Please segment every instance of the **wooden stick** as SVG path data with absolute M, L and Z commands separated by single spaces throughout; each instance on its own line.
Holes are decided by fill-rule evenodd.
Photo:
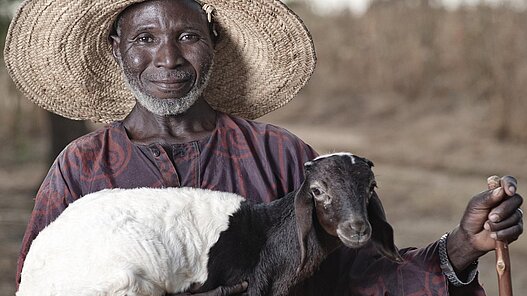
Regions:
M 511 267 L 508 244 L 509 243 L 497 240 L 495 245 L 496 259 L 496 268 L 498 279 L 499 296 L 512 296 L 513 294 L 512 290 L 511 273 Z M 488 187 L 490 189 L 494 189 L 500 187 L 500 178 L 497 176 L 492 176 L 487 179 Z
M 499 296 L 511 296 L 513 295 L 512 291 L 512 287 L 510 265 L 511 267 L 510 261 L 508 245 L 506 242 L 500 241 L 496 241 L 495 249 L 496 251 L 496 267 L 498 278 Z

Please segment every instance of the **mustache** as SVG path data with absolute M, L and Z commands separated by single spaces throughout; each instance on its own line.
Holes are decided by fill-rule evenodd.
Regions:
M 183 71 L 163 71 L 165 72 L 155 73 L 150 73 L 146 75 L 145 76 L 146 79 L 153 81 L 174 80 L 188 80 L 193 78 L 194 76 L 192 73 Z

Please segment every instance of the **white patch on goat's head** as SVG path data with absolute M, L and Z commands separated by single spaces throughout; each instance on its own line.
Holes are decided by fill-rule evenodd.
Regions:
M 357 160 L 360 160 L 365 161 L 372 166 L 373 166 L 370 162 L 370 161 L 359 156 L 353 154 L 349 152 L 338 152 L 334 153 L 321 155 L 317 157 L 311 161 L 305 163 L 305 166 L 309 166 L 313 164 L 316 161 L 337 156 L 338 157 L 350 158 L 352 164 L 353 165 L 357 164 Z
M 317 161 L 318 160 L 335 156 L 344 156 L 351 157 L 353 160 L 355 155 L 351 153 L 347 152 L 336 152 L 338 153 L 333 153 L 329 154 L 321 155 L 314 159 L 313 161 Z
M 305 163 L 304 166 L 308 167 L 309 166 L 313 165 L 314 162 L 323 159 L 337 156 L 338 157 L 344 157 L 347 158 L 348 156 L 351 161 L 352 165 L 355 165 L 357 162 L 357 156 L 349 152 L 337 152 L 335 153 L 321 155 L 317 157 L 311 161 Z

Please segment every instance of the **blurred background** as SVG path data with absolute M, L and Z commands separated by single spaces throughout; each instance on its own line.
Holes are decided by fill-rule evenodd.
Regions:
M 285 2 L 301 16 L 312 33 L 318 56 L 318 65 L 314 76 L 296 99 L 282 109 L 260 119 L 289 129 L 322 153 L 346 150 L 367 157 L 375 162 L 380 195 L 390 221 L 395 228 L 397 246 L 425 246 L 456 226 L 469 199 L 475 194 L 485 189 L 487 176 L 509 174 L 518 177 L 521 193 L 526 196 L 527 170 L 527 82 L 527 0 L 512 1 L 444 0 L 298 0 Z M 50 114 L 29 102 L 13 86 L 0 58 L 0 242 L 0 295 L 13 295 L 16 260 L 22 237 L 33 203 L 33 198 L 53 158 L 71 140 L 99 126 L 88 122 L 74 122 Z M 513 285 L 516 295 L 527 295 L 527 235 L 511 245 Z M 497 295 L 497 281 L 493 253 L 489 253 L 480 260 L 480 280 L 489 295 Z M 12 0 L 0 0 L 0 42 L 2 49 L 9 21 L 18 3 Z

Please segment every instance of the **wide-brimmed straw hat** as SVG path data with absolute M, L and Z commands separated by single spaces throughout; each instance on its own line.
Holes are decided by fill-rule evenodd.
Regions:
M 128 6 L 141 0 L 26 0 L 19 9 L 10 26 L 6 42 L 4 56 L 7 69 L 17 86 L 26 97 L 45 109 L 71 119 L 88 119 L 100 122 L 108 122 L 124 118 L 134 106 L 135 100 L 130 90 L 126 88 L 122 71 L 114 60 L 108 40 L 112 25 L 118 14 Z M 204 92 L 205 98 L 214 109 L 249 119 L 257 118 L 282 106 L 291 100 L 306 83 L 314 70 L 316 57 L 311 36 L 300 19 L 279 0 L 201 0 L 196 2 L 214 7 L 213 17 L 220 35 L 215 52 L 215 64 L 208 88 Z

